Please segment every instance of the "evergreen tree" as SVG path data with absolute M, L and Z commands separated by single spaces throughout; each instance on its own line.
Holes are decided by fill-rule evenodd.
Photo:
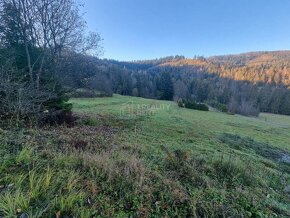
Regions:
M 159 84 L 160 94 L 160 99 L 163 100 L 172 100 L 173 98 L 174 92 L 174 88 L 173 83 L 171 77 L 169 73 L 162 73 L 161 76 Z

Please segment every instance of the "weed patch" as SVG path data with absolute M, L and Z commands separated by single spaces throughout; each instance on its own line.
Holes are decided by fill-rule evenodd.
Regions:
M 212 165 L 215 171 L 214 174 L 220 182 L 226 185 L 226 187 L 245 186 L 252 186 L 257 185 L 257 180 L 254 175 L 254 171 L 252 167 L 240 161 L 232 159 L 231 157 L 225 158 L 226 157 L 221 157 L 221 158 L 214 161 L 213 161 Z

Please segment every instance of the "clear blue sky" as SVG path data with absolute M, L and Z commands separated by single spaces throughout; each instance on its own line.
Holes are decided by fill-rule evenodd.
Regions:
M 290 0 L 83 0 L 84 6 L 82 10 L 86 12 L 85 16 L 89 29 L 100 32 L 103 38 L 104 52 L 104 58 L 110 58 L 120 60 L 130 60 L 149 59 L 173 55 L 183 55 L 187 57 L 192 57 L 195 55 L 202 55 L 207 56 L 223 54 L 242 53 L 242 52 L 262 50 L 290 50 Z

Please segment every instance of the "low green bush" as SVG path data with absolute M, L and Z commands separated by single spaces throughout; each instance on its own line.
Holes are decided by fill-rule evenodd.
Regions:
M 221 112 L 228 113 L 229 111 L 227 105 L 216 101 L 212 101 L 208 103 L 211 104 L 209 105 Z
M 178 105 L 178 107 L 185 107 L 185 105 L 183 99 L 178 99 L 177 103 Z
M 179 99 L 177 103 L 179 107 L 183 107 L 191 109 L 205 111 L 209 111 L 209 107 L 206 104 L 202 103 L 198 103 L 192 100 L 189 100 Z
M 190 101 L 186 103 L 185 106 L 186 108 L 198 110 L 205 111 L 209 111 L 209 108 L 206 104 L 202 103 L 197 103 L 193 101 Z

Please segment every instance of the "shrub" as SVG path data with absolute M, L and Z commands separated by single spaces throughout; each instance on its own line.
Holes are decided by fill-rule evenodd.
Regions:
M 16 73 L 10 75 L 7 71 L 0 71 L 0 118 L 1 118 L 10 122 L 10 125 L 14 125 L 18 126 L 24 124 L 38 123 L 39 121 L 44 122 L 43 117 L 47 117 L 47 115 L 57 113 L 59 116 L 50 116 L 50 120 L 56 118 L 55 123 L 63 123 L 62 120 L 67 120 L 68 115 L 70 115 L 71 111 L 72 105 L 68 103 L 68 98 L 65 94 L 63 87 L 54 80 L 53 84 L 48 83 L 40 87 L 35 87 L 34 85 L 30 84 L 24 80 L 26 78 L 18 76 Z M 65 113 L 63 117 L 60 118 L 59 114 L 62 114 Z
M 217 106 L 217 109 L 221 111 L 222 112 L 223 112 L 227 113 L 228 111 L 228 109 L 226 105 L 224 104 L 219 103 Z
M 205 111 L 209 111 L 209 107 L 206 104 L 202 103 L 198 103 L 192 100 L 186 100 L 179 98 L 181 99 L 178 99 L 177 103 L 179 107 L 183 107 L 191 109 Z
M 72 110 L 50 110 L 41 114 L 38 122 L 40 126 L 47 125 L 45 124 L 53 126 L 54 125 L 67 124 L 73 126 L 76 119 L 73 115 L 71 111 Z
M 180 98 L 177 100 L 178 107 L 183 107 L 184 108 L 185 107 L 184 100 Z
M 228 108 L 226 104 L 223 104 L 216 101 L 212 102 L 209 104 L 216 109 L 221 112 L 227 113 L 228 112 Z
M 209 111 L 209 108 L 206 104 L 202 103 L 197 103 L 194 101 L 187 101 L 185 104 L 185 108 L 193 109 L 198 110 L 205 111 Z

